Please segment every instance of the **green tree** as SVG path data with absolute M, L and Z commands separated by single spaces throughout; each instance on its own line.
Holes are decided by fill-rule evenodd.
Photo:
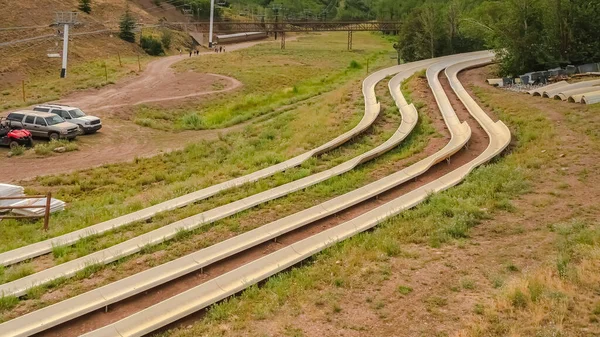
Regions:
M 92 0 L 79 0 L 79 10 L 88 14 L 90 14 L 92 10 L 91 5 Z
M 165 49 L 170 49 L 171 44 L 172 40 L 172 32 L 168 29 L 163 29 L 161 35 L 161 42 Z
M 164 55 L 164 51 L 163 46 L 159 40 L 154 38 L 151 36 L 142 36 L 140 40 L 140 45 L 144 51 L 150 55 L 155 56 L 157 56 Z
M 125 13 L 121 18 L 120 25 L 120 30 L 119 37 L 124 40 L 128 42 L 135 43 L 135 37 L 134 31 L 136 22 L 128 7 Z

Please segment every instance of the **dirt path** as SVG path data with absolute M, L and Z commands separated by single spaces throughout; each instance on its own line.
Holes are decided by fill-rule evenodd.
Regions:
M 227 133 L 242 128 L 244 124 L 220 130 L 187 131 L 178 133 L 161 131 L 142 127 L 122 118 L 123 110 L 134 105 L 158 102 L 165 104 L 172 101 L 234 91 L 241 87 L 242 83 L 231 77 L 213 74 L 200 74 L 192 72 L 175 73 L 170 66 L 180 61 L 188 59 L 188 54 L 160 58 L 150 63 L 141 75 L 99 90 L 91 89 L 73 93 L 60 100 L 61 103 L 80 107 L 86 111 L 103 118 L 103 129 L 96 134 L 78 137 L 79 151 L 47 157 L 35 157 L 31 155 L 7 158 L 8 149 L 0 147 L 0 165 L 3 169 L 0 175 L 0 183 L 13 182 L 43 175 L 65 173 L 106 164 L 131 161 L 139 157 L 148 157 L 164 152 L 182 149 L 185 145 L 203 140 L 212 140 L 217 138 L 219 133 Z M 250 47 L 267 41 L 251 41 L 227 46 L 228 52 Z M 206 52 L 194 57 L 200 57 L 213 52 Z

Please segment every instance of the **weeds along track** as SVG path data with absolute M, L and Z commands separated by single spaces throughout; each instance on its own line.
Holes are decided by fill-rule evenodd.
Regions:
M 353 129 L 314 149 L 283 162 L 260 170 L 247 175 L 230 180 L 178 197 L 132 213 L 53 238 L 5 252 L 0 253 L 0 264 L 6 266 L 20 262 L 52 252 L 53 247 L 60 246 L 72 245 L 82 239 L 93 235 L 97 235 L 139 221 L 147 220 L 160 213 L 176 209 L 206 199 L 224 191 L 266 178 L 275 174 L 300 165 L 309 159 L 334 149 L 349 141 L 369 128 L 378 117 L 380 109 L 375 97 L 374 88 L 377 82 L 373 81 L 374 77 L 370 77 L 363 82 L 363 94 L 365 98 L 365 112 L 362 119 Z
M 126 256 L 139 252 L 142 248 L 161 243 L 174 237 L 184 231 L 192 230 L 261 204 L 300 190 L 349 171 L 361 164 L 379 156 L 397 146 L 408 134 L 416 122 L 415 118 L 407 118 L 396 132 L 389 140 L 368 152 L 358 156 L 335 167 L 245 198 L 195 215 L 141 235 L 108 248 L 16 280 L 11 282 L 0 285 L 0 294 L 20 296 L 24 295 L 29 288 L 63 277 L 69 277 L 91 265 L 98 264 L 106 264 Z M 388 76 L 405 69 L 410 66 L 397 66 L 374 73 L 365 80 L 363 87 L 365 102 L 366 115 L 373 116 L 379 115 L 380 105 L 376 101 L 374 88 L 376 84 Z M 409 67 L 418 67 L 418 63 Z
M 262 250 L 280 249 L 324 230 L 328 230 L 348 218 L 370 214 L 381 203 L 392 200 L 428 182 L 432 181 L 470 161 L 483 149 L 472 146 L 469 151 L 461 152 L 454 156 L 450 165 L 442 164 L 436 166 L 420 181 L 407 183 L 398 188 L 397 186 L 420 174 L 436 163 L 443 160 L 463 147 L 470 135 L 470 129 L 467 124 L 451 123 L 458 120 L 452 113 L 444 114 L 445 120 L 453 136 L 449 144 L 455 143 L 454 147 L 447 146 L 435 154 L 397 173 L 366 186 L 314 207 L 287 217 L 184 257 L 32 313 L 0 325 L 0 331 L 6 330 L 13 331 L 12 335 L 26 335 L 44 330 L 58 324 L 129 297 L 127 301 L 111 307 L 111 311 L 105 315 L 99 312 L 92 313 L 79 320 L 58 327 L 51 335 L 65 336 L 88 331 L 119 319 L 132 312 L 132 307 L 140 309 L 204 282 L 206 278 L 199 279 L 188 274 L 205 267 L 210 274 L 221 274 L 257 258 Z M 401 73 L 390 82 L 390 90 L 401 110 L 404 122 L 414 109 L 399 95 L 399 85 L 406 73 Z M 151 289 L 148 294 L 133 296 Z M 278 243 L 268 242 L 274 238 L 278 238 Z M 428 65 L 424 63 L 417 68 L 424 68 Z M 434 73 L 436 79 L 439 72 L 442 68 Z M 357 206 L 347 210 L 352 204 Z M 372 197 L 380 195 L 378 200 Z M 113 331 L 107 335 L 115 335 Z M 338 217 L 332 217 L 336 212 Z M 435 62 L 431 59 L 428 64 Z

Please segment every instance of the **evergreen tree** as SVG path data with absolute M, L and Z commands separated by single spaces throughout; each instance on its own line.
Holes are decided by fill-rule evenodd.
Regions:
M 79 10 L 80 10 L 88 14 L 90 14 L 92 10 L 91 5 L 92 0 L 79 0 Z
M 136 22 L 128 7 L 125 13 L 122 17 L 120 23 L 120 30 L 119 37 L 124 40 L 130 42 L 135 43 L 135 37 L 134 30 Z

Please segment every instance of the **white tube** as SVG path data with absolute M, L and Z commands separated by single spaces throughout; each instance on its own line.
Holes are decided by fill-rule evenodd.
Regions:
M 69 25 L 67 24 L 64 25 L 63 48 L 62 66 L 61 73 L 61 78 L 65 78 L 66 76 L 67 63 L 68 51 L 68 45 Z
M 212 48 L 213 44 L 213 32 L 214 14 L 214 6 L 215 0 L 211 0 L 210 19 L 209 38 L 209 48 Z

